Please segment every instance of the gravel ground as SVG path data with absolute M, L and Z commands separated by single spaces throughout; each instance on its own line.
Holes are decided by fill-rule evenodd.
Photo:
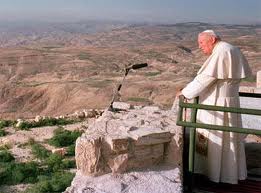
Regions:
M 248 173 L 249 174 L 261 175 L 261 136 L 250 135 L 249 134 L 245 140 L 246 142 L 245 146 L 246 156 L 247 163 Z M 261 116 L 246 115 L 242 115 L 243 127 L 246 128 L 250 128 L 257 129 L 261 130 Z M 258 109 L 261 110 L 261 98 L 256 98 L 240 97 L 241 107 L 246 108 Z
M 248 128 L 258 129 L 261 130 L 261 116 L 247 115 L 242 115 L 243 127 Z M 244 108 L 258 109 L 261 110 L 261 98 L 257 98 L 241 97 L 240 99 L 241 107 Z

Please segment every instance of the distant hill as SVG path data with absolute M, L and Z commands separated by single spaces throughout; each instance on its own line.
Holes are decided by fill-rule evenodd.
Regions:
M 206 57 L 201 54 L 197 46 L 197 34 L 206 29 L 214 29 L 227 41 L 241 48 L 253 69 L 254 73 L 261 68 L 260 59 L 261 55 L 260 48 L 260 42 L 261 26 L 255 25 L 218 25 L 196 22 L 167 25 L 134 24 L 114 23 L 78 22 L 80 23 L 34 24 L 0 24 L 0 116 L 7 118 L 29 117 L 37 115 L 59 115 L 69 113 L 79 109 L 88 108 L 105 108 L 109 104 L 114 90 L 124 73 L 124 68 L 130 64 L 142 62 L 147 62 L 150 67 L 134 72 L 130 72 L 121 90 L 121 99 L 135 104 L 155 104 L 167 108 L 171 106 L 177 88 L 185 85 L 195 74 Z

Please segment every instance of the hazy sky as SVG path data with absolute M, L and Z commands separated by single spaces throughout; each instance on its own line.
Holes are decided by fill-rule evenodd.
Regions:
M 72 21 L 94 19 L 99 19 L 131 21 L 164 22 L 169 23 L 182 22 L 197 21 L 215 23 L 242 23 L 246 24 L 261 23 L 261 0 L 0 0 L 0 21 L 18 21 L 22 20 L 41 21 Z

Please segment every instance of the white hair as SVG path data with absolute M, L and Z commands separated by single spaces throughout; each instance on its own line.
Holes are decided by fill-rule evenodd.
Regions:
M 220 39 L 220 36 L 213 30 L 206 30 L 202 32 L 198 35 L 207 34 L 214 37 L 218 39 Z

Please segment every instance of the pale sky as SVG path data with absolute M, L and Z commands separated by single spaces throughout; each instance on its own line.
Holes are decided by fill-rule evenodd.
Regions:
M 65 21 L 92 20 L 116 20 L 129 21 L 152 22 L 170 23 L 183 22 L 196 22 L 196 21 L 212 23 L 245 24 L 261 24 L 261 0 L 0 0 L 0 21 L 19 21 L 23 20 L 36 21 Z

